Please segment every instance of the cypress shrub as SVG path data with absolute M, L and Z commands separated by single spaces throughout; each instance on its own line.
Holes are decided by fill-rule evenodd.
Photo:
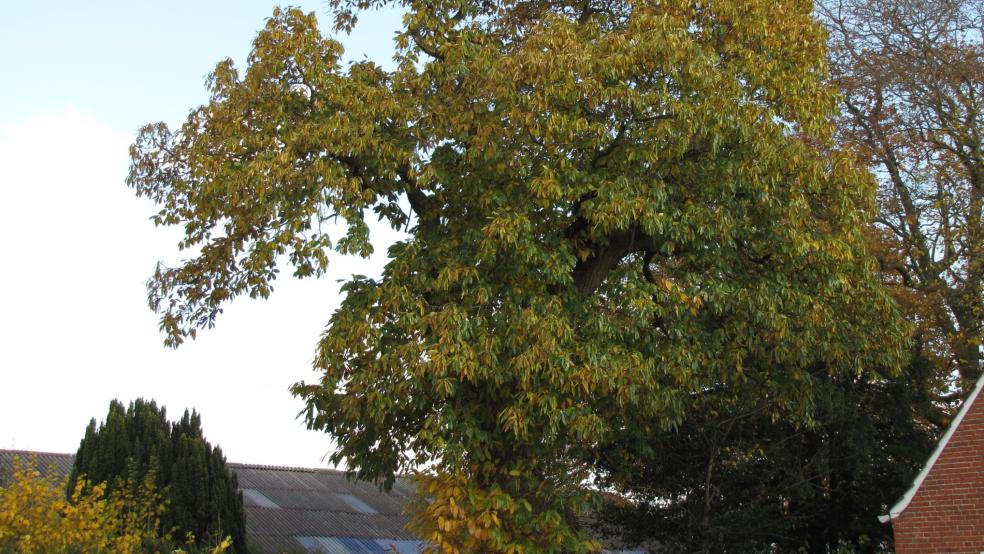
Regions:
M 173 423 L 167 420 L 165 408 L 157 406 L 153 400 L 136 399 L 127 408 L 116 399 L 111 402 L 105 421 L 100 425 L 92 418 L 79 447 L 69 477 L 67 491 L 73 491 L 77 480 L 84 475 L 89 483 L 106 482 L 109 492 L 130 482 L 140 482 L 149 471 L 156 475 L 156 485 L 167 505 L 160 521 L 161 533 L 171 535 L 180 541 L 192 533 L 197 546 L 214 544 L 229 535 L 235 552 L 246 552 L 244 512 L 236 475 L 228 468 L 220 447 L 214 447 L 204 438 L 199 413 L 185 411 L 181 419 Z

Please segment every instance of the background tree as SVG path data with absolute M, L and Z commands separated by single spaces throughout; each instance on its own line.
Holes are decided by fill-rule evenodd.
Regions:
M 872 241 L 888 280 L 897 286 L 896 296 L 917 325 L 917 346 L 938 365 L 934 387 L 921 412 L 926 419 L 943 428 L 950 419 L 934 406 L 963 399 L 981 373 L 984 320 L 984 147 L 982 143 L 984 116 L 984 10 L 980 2 L 961 0 L 825 0 L 818 3 L 818 10 L 831 33 L 831 65 L 836 83 L 844 93 L 844 112 L 839 124 L 839 139 L 860 151 L 878 179 L 878 209 Z
M 757 386 L 720 389 L 695 397 L 689 413 L 677 429 L 645 435 L 626 433 L 615 438 L 599 460 L 599 485 L 627 493 L 634 503 L 606 505 L 599 528 L 600 532 L 659 542 L 668 552 L 892 552 L 892 529 L 876 518 L 909 487 L 935 444 L 935 435 L 913 418 L 913 406 L 923 397 L 914 383 L 922 382 L 935 369 L 922 357 L 897 376 L 875 379 L 867 375 L 826 376 L 821 368 L 815 368 L 815 407 L 811 424 L 797 424 L 771 418 L 770 400 L 759 395 Z M 628 459 L 642 461 L 632 465 L 624 463 Z
M 172 423 L 167 420 L 165 407 L 158 408 L 155 402 L 138 399 L 126 407 L 116 400 L 111 402 L 105 422 L 98 425 L 93 418 L 77 451 L 69 478 L 67 491 L 72 492 L 82 475 L 91 483 L 106 483 L 110 492 L 126 486 L 127 482 L 139 482 L 147 475 L 153 475 L 166 507 L 160 518 L 161 533 L 183 539 L 187 533 L 193 533 L 197 547 L 216 543 L 231 536 L 233 551 L 246 553 L 244 513 L 236 476 L 227 467 L 221 450 L 207 442 L 202 434 L 200 416 L 195 412 L 185 412 L 179 421 Z
M 369 61 L 340 68 L 341 45 L 320 35 L 314 16 L 278 9 L 257 38 L 243 76 L 226 60 L 209 79 L 212 98 L 174 132 L 162 123 L 145 127 L 131 150 L 130 186 L 159 203 L 156 223 L 182 226 L 191 256 L 176 267 L 159 266 L 150 284 L 150 299 L 172 346 L 215 322 L 224 302 L 242 294 L 266 297 L 283 262 L 300 278 L 324 273 L 328 248 L 366 255 L 370 250 L 368 212 L 411 235 L 392 247 L 381 279 L 354 277 L 344 286 L 346 296 L 317 347 L 321 382 L 293 387 L 306 402 L 308 425 L 334 435 L 339 447 L 334 456 L 363 477 L 391 482 L 396 472 L 426 467 L 417 477 L 422 503 L 413 521 L 414 530 L 441 550 L 579 552 L 595 548 L 574 517 L 592 496 L 584 485 L 604 445 L 627 430 L 668 428 L 679 423 L 692 394 L 726 383 L 754 383 L 776 419 L 807 420 L 813 407 L 818 363 L 832 374 L 899 366 L 907 334 L 864 249 L 862 230 L 872 203 L 873 183 L 848 154 L 830 148 L 836 97 L 824 84 L 824 34 L 804 1 L 647 2 L 643 1 L 408 2 L 396 70 L 388 73 Z M 334 2 L 338 28 L 354 25 L 357 10 L 385 2 Z M 342 217 L 343 236 L 330 238 L 322 225 Z

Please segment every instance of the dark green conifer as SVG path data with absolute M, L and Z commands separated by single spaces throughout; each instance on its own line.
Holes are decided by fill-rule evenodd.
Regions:
M 187 533 L 192 533 L 200 547 L 231 535 L 235 552 L 246 552 L 244 513 L 236 476 L 227 468 L 225 458 L 220 448 L 214 447 L 204 438 L 199 413 L 185 411 L 181 419 L 174 423 L 167 421 L 165 407 L 158 407 L 153 400 L 136 399 L 126 408 L 117 399 L 111 402 L 105 422 L 98 426 L 95 419 L 91 420 L 81 441 L 69 479 L 68 490 L 72 490 L 78 477 L 83 474 L 93 483 L 106 482 L 110 490 L 126 482 L 128 476 L 138 482 L 149 472 L 155 473 L 157 486 L 168 505 L 161 519 L 161 532 L 171 532 L 176 539 L 183 540 Z

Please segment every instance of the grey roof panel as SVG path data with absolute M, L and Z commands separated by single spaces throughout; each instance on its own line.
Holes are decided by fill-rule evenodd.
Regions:
M 71 470 L 74 460 L 74 454 L 69 454 L 25 451 L 17 450 L 0 450 L 0 486 L 4 486 L 11 477 L 19 464 L 29 464 L 45 476 L 54 475 L 60 478 L 67 477 Z
M 385 549 L 374 540 L 343 537 L 337 539 L 342 542 L 349 550 L 351 552 L 355 554 L 385 554 Z
M 323 536 L 369 538 L 411 539 L 415 538 L 405 530 L 406 518 L 381 515 L 337 512 L 325 512 L 313 510 L 268 509 L 247 507 L 247 531 L 286 536 Z
M 250 552 L 257 552 L 261 554 L 266 554 L 301 553 L 306 551 L 293 537 L 289 537 L 270 535 L 249 535 L 248 541 L 252 549 Z
M 267 497 L 281 507 L 285 509 L 312 510 L 332 512 L 339 511 L 353 511 L 339 498 L 327 491 L 317 491 L 282 489 L 267 488 L 263 490 Z
M 241 488 L 247 506 L 253 505 L 264 508 L 281 508 L 278 505 L 258 490 L 250 488 Z
M 337 493 L 334 495 L 341 499 L 351 508 L 360 513 L 371 514 L 377 514 L 380 513 L 363 500 L 357 496 L 352 494 L 345 494 Z
M 376 542 L 382 546 L 387 552 L 391 553 L 395 551 L 398 554 L 418 554 L 423 551 L 425 544 L 423 541 L 415 540 L 395 540 L 377 539 Z
M 362 539 L 347 537 L 298 536 L 293 538 L 308 552 L 326 554 L 418 554 L 424 549 L 424 542 L 415 540 L 375 539 Z
M 326 554 L 351 554 L 351 552 L 342 542 L 335 538 L 329 537 L 300 537 L 294 537 L 308 552 Z

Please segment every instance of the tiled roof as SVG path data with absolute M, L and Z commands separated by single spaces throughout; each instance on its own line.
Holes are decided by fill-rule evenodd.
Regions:
M 0 450 L 0 487 L 5 486 L 13 474 L 15 467 L 15 460 L 19 460 L 23 463 L 30 463 L 44 475 L 48 475 L 52 471 L 60 477 L 67 476 L 71 469 L 75 456 L 71 454 L 40 452 L 17 450 Z
M 350 480 L 342 472 L 328 469 L 307 469 L 232 463 L 228 465 L 237 473 L 244 497 L 247 519 L 247 536 L 268 553 L 318 547 L 327 552 L 385 552 L 380 543 L 393 544 L 405 553 L 410 543 L 420 544 L 405 528 L 407 517 L 402 514 L 402 507 L 412 494 L 411 485 L 399 479 L 390 493 L 384 493 L 374 486 Z M 375 550 L 369 550 L 370 543 L 376 545 Z

